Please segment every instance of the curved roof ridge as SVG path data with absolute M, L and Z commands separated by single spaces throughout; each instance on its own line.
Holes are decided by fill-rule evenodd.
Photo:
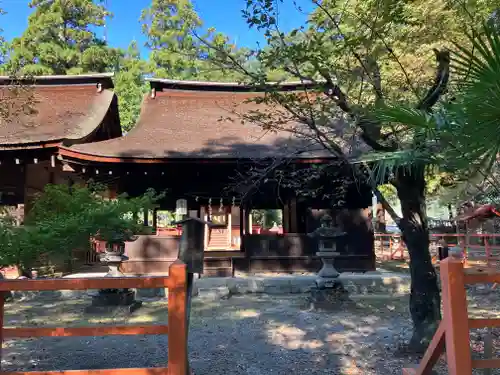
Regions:
M 288 91 L 292 91 L 307 88 L 317 87 L 321 82 L 306 81 L 272 82 L 267 82 L 259 87 L 259 85 L 237 82 L 205 81 L 168 79 L 153 77 L 149 77 L 144 80 L 150 82 L 151 87 L 155 88 L 180 89 L 194 90 L 225 91 L 229 90 L 234 91 L 259 92 L 263 92 L 271 86 L 277 87 L 279 90 Z
M 54 85 L 87 85 L 104 83 L 105 88 L 113 88 L 113 81 L 114 73 L 96 73 L 94 74 L 66 75 L 52 75 L 30 76 L 0 76 L 0 85 L 12 85 L 18 83 L 35 86 Z

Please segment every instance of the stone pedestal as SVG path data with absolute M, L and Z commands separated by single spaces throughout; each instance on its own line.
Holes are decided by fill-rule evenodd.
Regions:
M 85 312 L 90 313 L 105 313 L 112 312 L 116 310 L 122 310 L 129 313 L 133 312 L 142 306 L 142 302 L 135 300 L 135 291 L 125 288 L 121 289 L 101 289 L 97 294 L 92 297 L 92 305 L 86 308 Z M 101 257 L 100 261 L 107 264 L 109 271 L 104 277 L 122 277 L 124 276 L 119 269 L 121 263 L 129 258 L 117 252 L 107 251 Z
M 339 252 L 327 251 L 320 251 L 315 254 L 320 257 L 322 261 L 322 266 L 321 270 L 317 273 L 316 283 L 319 288 L 332 288 L 336 282 L 339 276 L 339 272 L 335 269 L 334 264 L 335 257 L 339 255 Z
M 319 310 L 336 311 L 342 310 L 345 305 L 352 303 L 348 296 L 348 292 L 343 286 L 341 280 L 334 280 L 332 286 L 324 287 L 317 286 L 311 289 L 309 301 L 311 309 Z

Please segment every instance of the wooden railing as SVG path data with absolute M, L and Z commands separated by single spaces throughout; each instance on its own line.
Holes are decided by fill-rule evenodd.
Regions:
M 463 256 L 464 260 L 473 260 L 494 262 L 500 260 L 500 245 L 496 244 L 497 240 L 500 244 L 500 234 L 493 234 L 489 233 L 485 234 L 440 234 L 432 233 L 430 236 L 431 247 L 430 245 L 431 255 L 437 257 L 437 247 L 441 244 L 446 243 L 449 247 L 456 246 L 462 247 L 464 250 Z M 384 260 L 405 259 L 409 258 L 406 246 L 402 238 L 401 234 L 387 233 L 375 233 L 375 249 L 377 256 Z
M 53 375 L 57 374 L 90 375 L 187 375 L 188 368 L 187 345 L 187 318 L 186 314 L 187 298 L 187 281 L 186 265 L 178 260 L 170 266 L 168 277 L 127 277 L 105 278 L 51 279 L 23 280 L 0 280 L 0 361 L 3 339 L 41 337 L 101 336 L 114 335 L 152 335 L 169 334 L 168 357 L 168 367 L 148 368 L 130 368 L 95 370 L 16 372 L 0 372 L 1 375 Z M 168 288 L 168 325 L 124 326 L 98 326 L 71 328 L 58 327 L 54 328 L 4 328 L 4 294 L 10 291 L 82 290 L 89 289 L 103 289 L 105 288 Z
M 491 369 L 500 367 L 500 359 L 472 359 L 470 344 L 469 329 L 492 327 L 500 327 L 500 319 L 472 319 L 468 318 L 467 302 L 465 284 L 496 283 L 500 282 L 500 273 L 473 272 L 465 271 L 462 262 L 448 257 L 440 263 L 440 272 L 442 292 L 443 318 L 422 360 L 417 368 L 403 368 L 403 375 L 430 375 L 433 367 L 446 349 L 446 358 L 449 375 L 471 375 L 473 368 Z

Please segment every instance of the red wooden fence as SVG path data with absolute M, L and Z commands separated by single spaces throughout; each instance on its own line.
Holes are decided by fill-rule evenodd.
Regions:
M 167 367 L 149 368 L 130 368 L 95 370 L 49 371 L 21 372 L 0 372 L 1 375 L 54 375 L 58 374 L 75 375 L 188 375 L 186 306 L 187 300 L 187 283 L 186 264 L 177 261 L 170 266 L 168 277 L 128 277 L 106 278 L 50 279 L 24 280 L 0 280 L 0 359 L 3 339 L 37 337 L 101 336 L 114 335 L 147 335 L 168 334 L 169 338 Z M 70 328 L 59 327 L 55 328 L 4 328 L 4 294 L 9 291 L 79 290 L 105 288 L 168 288 L 168 325 L 124 326 L 101 326 Z
M 459 260 L 448 258 L 440 263 L 440 273 L 442 290 L 443 318 L 422 360 L 417 368 L 409 368 L 403 369 L 403 375 L 430 375 L 433 367 L 446 349 L 446 358 L 449 375 L 471 375 L 473 368 L 487 369 L 500 367 L 500 359 L 493 359 L 473 360 L 471 355 L 469 329 L 473 329 L 489 327 L 500 327 L 500 319 L 470 319 L 468 315 L 465 285 L 480 283 L 500 283 L 500 273 L 493 273 L 464 270 L 464 265 Z
M 437 248 L 440 243 L 446 243 L 449 247 L 458 246 L 464 248 L 463 258 L 467 261 L 478 261 L 495 262 L 500 261 L 500 245 L 496 245 L 497 240 L 500 244 L 500 234 L 489 234 L 430 234 L 431 250 L 431 254 L 437 257 Z M 384 260 L 405 259 L 409 258 L 406 246 L 400 234 L 388 233 L 375 233 L 375 249 L 378 257 Z

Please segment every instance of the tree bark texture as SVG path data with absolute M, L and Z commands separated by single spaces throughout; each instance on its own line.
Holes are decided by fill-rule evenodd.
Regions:
M 401 203 L 402 217 L 400 224 L 403 238 L 407 246 L 410 258 L 411 285 L 410 304 L 410 311 L 414 326 L 413 334 L 409 344 L 409 348 L 416 351 L 422 351 L 426 349 L 437 327 L 438 322 L 441 318 L 440 309 L 440 293 L 438 285 L 436 271 L 432 263 L 429 248 L 429 233 L 427 221 L 425 198 L 425 168 L 417 166 L 411 171 L 401 169 L 397 171 L 394 183 Z

